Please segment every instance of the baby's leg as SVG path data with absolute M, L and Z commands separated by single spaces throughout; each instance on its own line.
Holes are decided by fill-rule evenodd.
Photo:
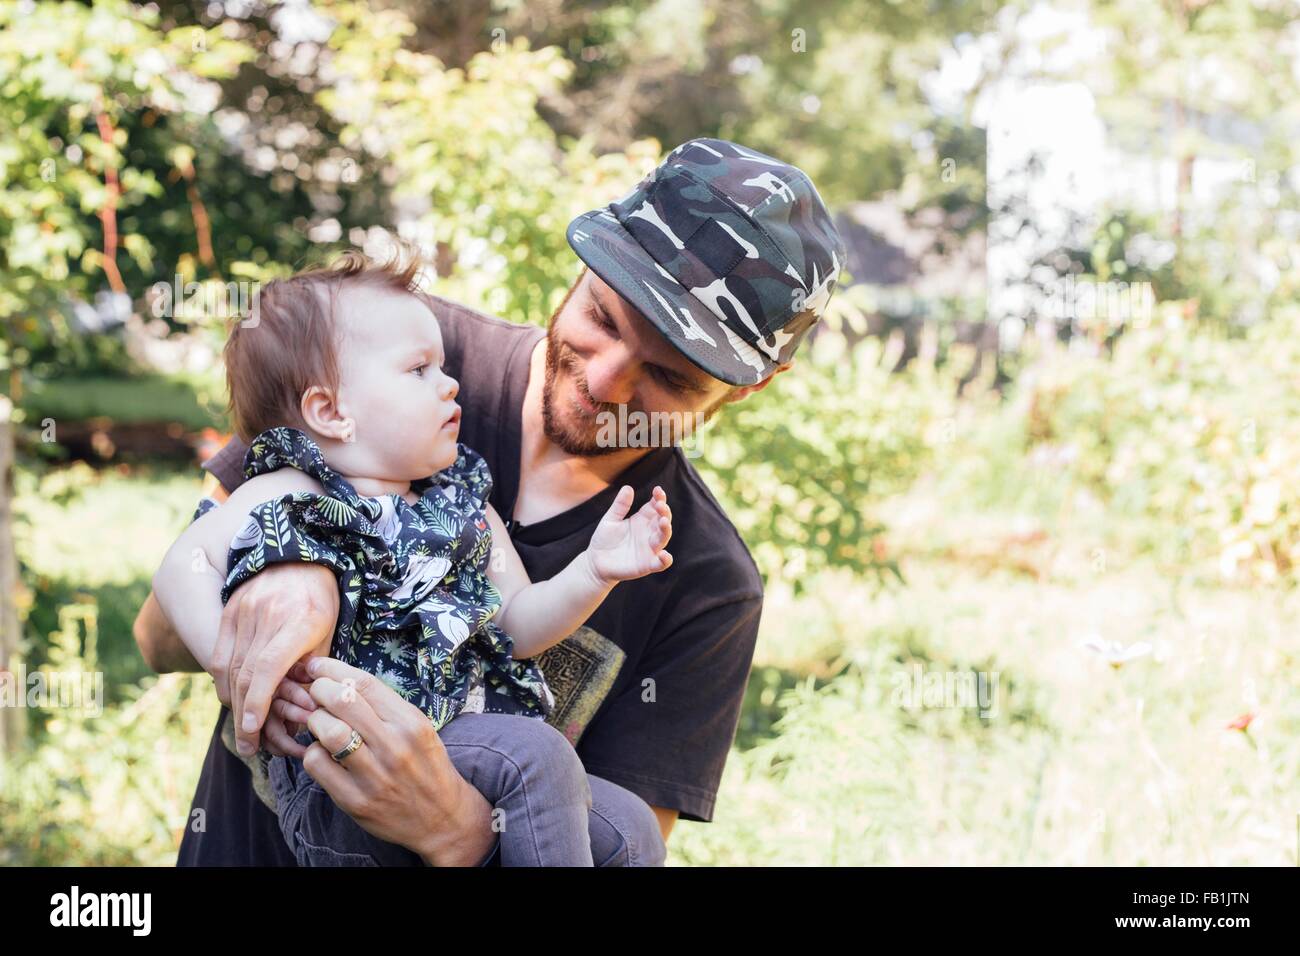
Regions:
M 592 866 L 593 855 L 589 831 L 592 794 L 586 773 L 573 747 L 561 733 L 539 718 L 491 713 L 462 713 L 438 732 L 454 766 L 493 806 L 493 826 L 499 834 L 501 866 Z
M 594 857 L 604 866 L 660 866 L 665 852 L 653 812 L 639 797 L 608 781 L 586 774 L 573 748 L 560 733 L 538 718 L 478 713 L 459 715 L 439 732 L 454 767 L 494 805 L 494 824 L 499 830 L 502 866 L 590 866 Z M 268 768 L 281 829 L 300 866 L 422 866 L 417 854 L 372 836 L 340 809 L 294 758 L 275 757 Z M 313 740 L 306 732 L 297 739 L 307 745 Z
M 268 776 L 276 801 L 276 812 L 281 831 L 300 866 L 424 866 L 420 856 L 404 847 L 381 840 L 366 831 L 333 802 L 328 793 L 307 774 L 300 759 L 274 756 L 268 766 Z M 297 736 L 298 743 L 309 745 L 314 740 L 307 732 Z
M 594 865 L 601 867 L 647 867 L 664 866 L 667 852 L 658 820 L 650 806 L 641 798 L 627 789 L 595 775 L 587 774 L 592 801 L 589 829 Z

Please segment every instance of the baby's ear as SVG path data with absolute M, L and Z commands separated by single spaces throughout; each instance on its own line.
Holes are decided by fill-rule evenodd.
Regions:
M 321 436 L 339 441 L 348 441 L 352 423 L 341 414 L 334 395 L 328 390 L 319 386 L 313 386 L 304 391 L 300 404 L 300 412 L 304 422 L 311 431 Z

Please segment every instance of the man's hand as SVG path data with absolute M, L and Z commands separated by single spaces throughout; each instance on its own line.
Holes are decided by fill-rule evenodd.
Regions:
M 332 570 L 310 563 L 278 563 L 265 569 L 236 589 L 223 610 L 217 642 L 209 666 L 220 701 L 232 710 L 239 753 L 247 756 L 257 751 L 264 724 L 267 730 L 267 747 L 277 753 L 300 753 L 302 748 L 293 741 L 280 720 L 267 721 L 272 699 L 293 663 L 312 655 L 328 653 L 338 614 L 338 587 Z
M 484 797 L 458 773 L 427 716 L 372 675 L 335 659 L 318 657 L 293 671 L 293 679 L 314 678 L 309 691 L 318 708 L 305 716 L 316 741 L 307 750 L 303 766 L 342 810 L 373 836 L 417 852 L 430 866 L 473 865 L 483 859 L 492 845 L 491 808 Z M 340 764 L 330 755 L 346 747 L 355 728 L 365 743 Z

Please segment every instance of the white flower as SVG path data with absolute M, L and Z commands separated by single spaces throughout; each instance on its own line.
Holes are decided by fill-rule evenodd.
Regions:
M 451 566 L 451 562 L 447 557 L 419 554 L 415 554 L 410 557 L 402 584 L 391 593 L 394 599 L 418 599 L 445 577 Z
M 1251 558 L 1255 552 L 1255 545 L 1249 540 L 1241 540 L 1230 545 L 1221 552 L 1219 559 L 1219 567 L 1221 575 L 1225 578 L 1232 578 L 1237 572 L 1240 565 Z
M 1266 526 L 1274 522 L 1278 516 L 1282 498 L 1282 483 L 1276 479 L 1269 479 L 1255 484 L 1251 489 L 1248 500 L 1245 517 L 1246 522 L 1259 526 Z
M 1101 655 L 1106 662 L 1117 669 L 1129 661 L 1149 654 L 1153 648 L 1149 642 L 1137 642 L 1127 647 L 1118 641 L 1107 641 L 1095 636 L 1083 642 L 1083 646 Z

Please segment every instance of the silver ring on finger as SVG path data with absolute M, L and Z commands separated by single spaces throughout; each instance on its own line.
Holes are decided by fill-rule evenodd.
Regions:
M 352 730 L 351 737 L 347 745 L 337 752 L 331 755 L 334 760 L 341 763 L 345 758 L 359 749 L 364 742 L 362 737 L 356 730 Z

